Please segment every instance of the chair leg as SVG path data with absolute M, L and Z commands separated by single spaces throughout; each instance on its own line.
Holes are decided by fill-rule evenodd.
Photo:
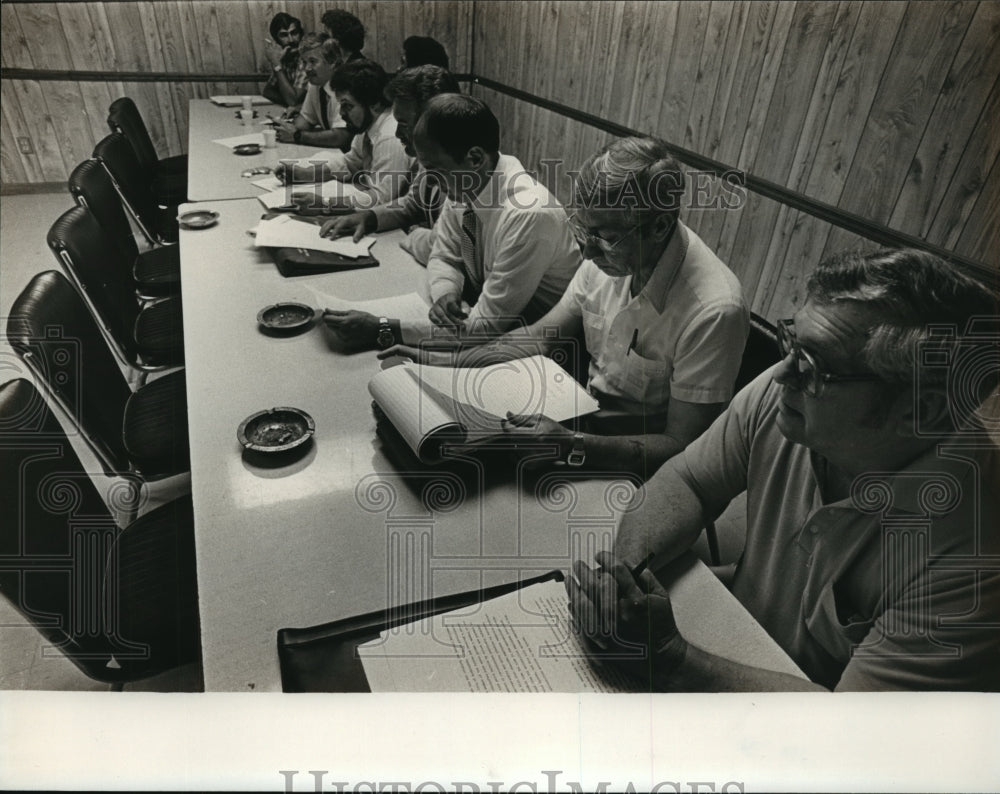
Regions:
M 705 525 L 706 538 L 708 545 L 710 561 L 713 566 L 717 566 L 721 565 L 721 559 L 716 528 L 714 522 L 710 521 Z

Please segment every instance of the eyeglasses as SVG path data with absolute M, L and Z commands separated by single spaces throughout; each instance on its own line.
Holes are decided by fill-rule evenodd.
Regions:
M 879 381 L 880 377 L 872 373 L 856 374 L 834 374 L 822 372 L 811 354 L 799 346 L 794 329 L 794 319 L 785 319 L 778 322 L 777 331 L 777 338 L 783 361 L 791 354 L 794 360 L 794 367 L 792 371 L 796 387 L 813 397 L 818 397 L 822 394 L 824 386 L 829 383 L 848 382 Z
M 598 235 L 590 233 L 577 219 L 575 213 L 567 218 L 568 224 L 576 242 L 582 248 L 589 246 L 599 248 L 606 253 L 611 252 L 633 233 L 646 224 L 640 223 L 635 225 L 617 239 L 612 241 Z

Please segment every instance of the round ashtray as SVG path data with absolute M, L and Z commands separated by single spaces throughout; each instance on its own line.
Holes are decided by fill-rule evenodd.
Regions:
M 210 227 L 218 223 L 219 213 L 211 210 L 196 210 L 183 213 L 177 218 L 178 223 L 182 226 L 189 229 L 200 229 Z
M 262 149 L 261 145 L 256 143 L 248 143 L 235 146 L 233 149 L 234 154 L 243 156 L 259 154 Z
M 262 328 L 274 332 L 289 332 L 299 330 L 303 330 L 312 324 L 315 314 L 313 308 L 304 304 L 293 302 L 285 302 L 268 306 L 260 310 L 257 315 L 257 321 Z
M 235 112 L 235 117 L 238 119 L 242 119 L 241 113 L 244 112 L 242 108 Z M 252 118 L 258 118 L 259 114 L 255 108 L 252 112 Z
M 240 425 L 237 432 L 238 440 L 245 450 L 260 453 L 281 453 L 297 448 L 310 440 L 315 430 L 314 420 L 304 411 L 291 407 L 275 407 L 250 415 Z

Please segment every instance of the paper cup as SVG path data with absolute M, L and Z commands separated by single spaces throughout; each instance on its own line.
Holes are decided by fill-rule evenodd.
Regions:
M 253 107 L 252 102 L 252 96 L 242 96 L 242 107 L 244 111 L 252 111 Z
M 262 132 L 265 148 L 276 148 L 276 132 L 273 128 L 265 127 Z
M 245 109 L 240 111 L 241 123 L 245 126 L 250 126 L 253 122 L 253 109 Z

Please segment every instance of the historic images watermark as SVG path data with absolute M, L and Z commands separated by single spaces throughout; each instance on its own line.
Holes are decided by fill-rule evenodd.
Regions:
M 622 792 L 649 792 L 658 794 L 743 794 L 745 787 L 743 781 L 664 780 L 653 783 L 614 782 L 610 781 L 582 784 L 578 781 L 560 780 L 563 770 L 540 770 L 538 780 L 500 781 L 489 781 L 481 785 L 475 782 L 454 780 L 392 781 L 343 781 L 328 778 L 329 770 L 280 770 L 285 792 L 306 791 L 362 794 L 417 794 L 421 792 L 455 792 L 459 794 L 514 794 L 519 791 L 534 794 L 553 794 L 563 791 L 579 794 L 586 791 L 602 794 L 610 790 Z M 300 783 L 311 788 L 298 787 Z

